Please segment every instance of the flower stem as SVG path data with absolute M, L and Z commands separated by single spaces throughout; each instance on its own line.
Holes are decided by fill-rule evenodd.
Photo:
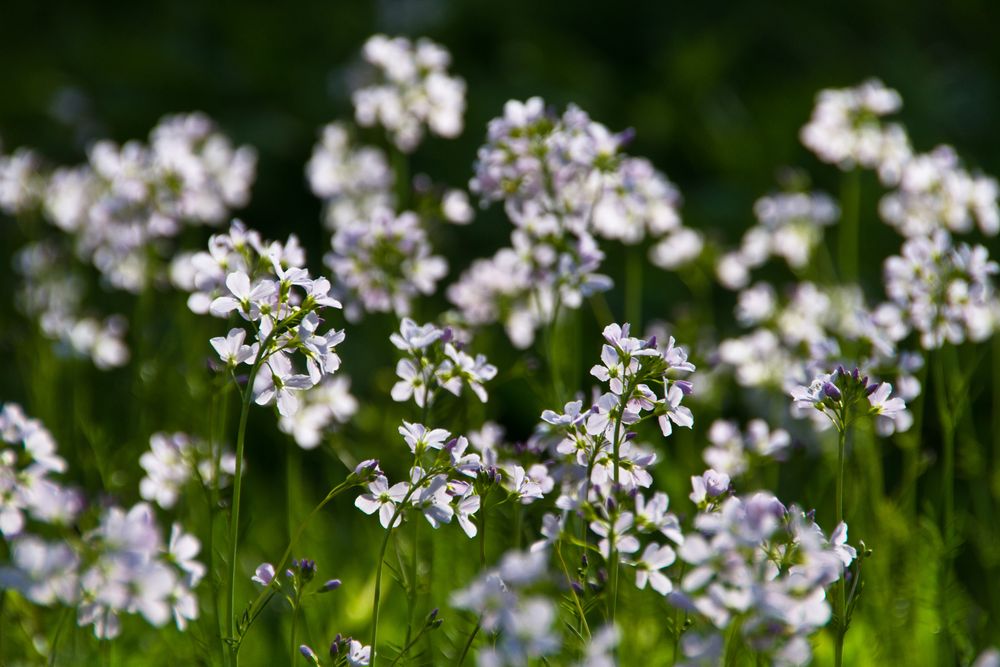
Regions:
M 301 591 L 296 591 L 292 606 L 292 622 L 290 636 L 290 641 L 289 664 L 294 664 L 297 660 L 298 651 L 296 641 L 297 628 L 299 612 L 299 605 L 301 597 Z
M 402 658 L 420 639 L 430 627 L 426 624 L 414 637 L 405 644 L 399 653 L 390 664 L 389 667 L 394 667 Z
M 626 320 L 638 329 L 642 323 L 643 270 L 643 259 L 640 247 L 636 245 L 627 247 L 626 268 Z
M 958 416 L 952 405 L 949 394 L 954 388 L 948 384 L 951 376 L 946 377 L 944 353 L 949 347 L 945 347 L 933 354 L 935 376 L 934 381 L 941 433 L 942 449 L 942 493 L 943 497 L 942 534 L 944 549 L 942 556 L 939 591 L 939 609 L 944 629 L 942 633 L 939 659 L 950 663 L 953 659 L 947 599 L 948 595 L 948 583 L 951 575 L 952 557 L 954 546 L 954 492 L 955 470 L 955 425 Z M 948 363 L 950 372 L 960 372 L 957 368 L 957 364 Z
M 461 667 L 471 648 L 477 635 L 481 628 L 481 617 L 477 621 L 477 622 L 464 646 L 457 663 L 458 667 Z
M 292 552 L 305 529 L 311 521 L 326 505 L 343 492 L 355 486 L 355 482 L 349 480 L 341 483 L 329 491 L 325 498 L 321 501 L 299 525 L 281 557 L 275 564 L 275 572 L 282 572 Z M 260 611 L 276 590 L 275 585 L 277 576 L 272 584 L 261 590 L 248 609 L 248 626 L 243 629 L 243 635 L 237 638 L 234 650 L 238 653 L 239 648 L 246 633 Z
M 835 503 L 836 507 L 835 526 L 839 526 L 844 519 L 843 502 L 844 464 L 848 426 L 844 415 L 838 425 L 838 457 L 836 481 Z M 846 592 L 845 581 L 842 577 L 835 585 L 835 601 L 838 620 L 835 642 L 835 667 L 841 667 L 843 658 L 843 643 L 847 631 L 846 604 Z
M 263 361 L 266 347 L 262 345 L 247 380 L 247 384 L 242 396 L 242 406 L 237 438 L 233 496 L 230 525 L 229 543 L 229 575 L 227 595 L 227 614 L 229 626 L 230 652 L 230 663 L 238 666 L 238 645 L 235 641 L 237 634 L 237 624 L 235 614 L 235 589 L 239 528 L 239 520 L 246 427 L 254 380 Z
M 841 198 L 842 218 L 840 226 L 838 240 L 839 244 L 838 248 L 841 282 L 846 283 L 856 281 L 858 276 L 858 237 L 861 189 L 860 170 L 853 169 L 843 175 L 841 190 Z
M 610 593 L 609 608 L 609 621 L 613 624 L 615 620 L 617 602 L 619 569 L 619 560 L 615 542 L 615 526 L 618 516 L 618 506 L 616 501 L 611 517 L 608 535 L 609 543 L 609 557 L 611 561 L 608 565 L 610 569 L 609 576 Z M 622 422 L 628 399 L 636 389 L 631 382 L 628 386 L 624 387 L 615 422 L 613 444 L 614 482 L 611 495 L 616 496 L 620 483 L 620 447 L 622 439 Z
M 372 628 L 369 644 L 371 648 L 370 665 L 374 667 L 377 659 L 377 642 L 379 621 L 382 575 L 386 551 L 397 520 L 413 494 L 431 475 L 429 471 L 419 480 L 411 485 L 405 496 L 398 504 L 388 524 L 380 549 L 378 561 L 373 599 Z

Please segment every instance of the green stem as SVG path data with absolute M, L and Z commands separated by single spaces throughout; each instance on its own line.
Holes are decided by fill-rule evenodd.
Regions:
M 561 298 L 557 295 L 551 320 L 543 329 L 544 342 L 547 349 L 549 370 L 554 394 L 553 398 L 556 405 L 562 405 L 564 394 L 564 388 L 562 382 L 558 351 L 558 323 L 561 307 Z
M 934 353 L 935 391 L 941 431 L 942 449 L 942 490 L 943 500 L 942 529 L 944 548 L 942 559 L 939 589 L 938 593 L 941 617 L 944 628 L 942 633 L 939 659 L 947 663 L 952 662 L 952 643 L 947 601 L 948 591 L 948 582 L 951 572 L 953 550 L 955 545 L 954 536 L 954 492 L 955 470 L 955 425 L 957 416 L 951 403 L 949 394 L 953 388 L 947 385 L 951 377 L 946 377 L 944 353 L 947 347 Z M 947 364 L 952 372 L 960 372 L 954 364 Z
M 680 608 L 675 606 L 673 610 L 674 639 L 673 644 L 672 665 L 676 664 L 680 656 L 680 642 L 682 634 L 682 628 L 679 624 Z M 682 560 L 677 582 L 683 581 L 687 565 L 688 564 Z
M 487 516 L 485 503 L 488 496 L 488 491 L 482 499 L 483 505 L 481 509 L 481 515 L 479 531 L 479 547 L 480 565 L 481 569 L 485 569 L 487 560 L 486 553 L 486 540 Z
M 643 274 L 643 258 L 640 247 L 636 245 L 627 247 L 626 268 L 626 319 L 637 331 L 641 328 L 642 320 Z
M 458 667 L 461 667 L 471 648 L 477 635 L 481 628 L 481 618 L 478 619 L 476 624 L 469 636 L 464 646 L 457 663 Z
M 429 629 L 431 625 L 425 624 L 423 628 L 411 640 L 407 641 L 399 653 L 390 664 L 389 667 L 394 667 L 402 658 L 420 639 Z
M 403 499 L 398 503 L 389 523 L 380 549 L 376 574 L 375 587 L 373 597 L 373 621 L 369 644 L 371 648 L 370 665 L 374 667 L 377 659 L 377 643 L 380 609 L 382 574 L 387 547 L 397 520 L 413 494 L 436 471 L 429 471 L 420 479 L 416 483 L 412 484 Z
M 356 486 L 355 482 L 349 480 L 339 484 L 328 492 L 327 496 L 321 501 L 299 525 L 281 557 L 275 564 L 275 573 L 280 573 L 285 569 L 285 565 L 306 528 L 313 518 L 330 502 L 345 491 Z M 276 590 L 277 575 L 271 585 L 266 587 L 261 590 L 248 608 L 247 616 L 251 625 L 257 615 Z M 237 638 L 235 649 L 237 653 L 249 628 L 248 624 L 241 636 Z
M 419 545 L 419 531 L 420 521 L 413 521 L 413 542 L 411 564 L 410 582 L 408 600 L 408 621 L 406 637 L 404 643 L 409 643 L 411 637 L 413 624 L 413 619 L 417 604 L 417 599 L 418 591 L 417 587 L 418 567 Z
M 60 616 L 54 635 L 49 648 L 50 654 L 48 663 L 49 667 L 53 667 L 56 663 L 58 652 L 58 645 L 61 638 L 63 628 L 70 613 L 71 609 L 68 606 Z M 2 649 L 0 649 L 0 655 L 2 655 Z
M 943 532 L 947 551 L 950 551 L 953 545 L 955 455 L 955 416 L 949 398 L 949 390 L 942 353 L 935 353 L 936 387 L 936 397 L 938 406 L 942 440 L 942 485 L 944 498 L 943 519 Z
M 839 431 L 838 444 L 838 457 L 836 487 L 836 515 L 835 526 L 839 526 L 844 517 L 843 506 L 844 460 L 845 454 L 847 431 L 847 424 L 842 424 Z M 838 612 L 838 626 L 837 630 L 835 664 L 838 667 L 842 665 L 843 644 L 847 626 L 846 611 L 845 583 L 843 579 L 836 584 L 836 600 Z
M 609 580 L 610 590 L 610 622 L 614 624 L 616 613 L 619 572 L 619 560 L 615 544 L 615 531 L 614 527 L 619 514 L 617 501 L 610 519 L 608 539 L 609 539 L 610 576 Z M 634 385 L 630 384 L 624 387 L 615 421 L 613 443 L 614 481 L 612 494 L 616 495 L 619 488 L 620 472 L 620 448 L 622 437 L 622 421 L 628 399 L 635 390 Z
M 242 406 L 237 438 L 233 497 L 231 515 L 229 541 L 229 577 L 227 593 L 227 614 L 229 626 L 229 640 L 235 640 L 237 635 L 237 624 L 235 614 L 235 584 L 236 580 L 240 506 L 242 481 L 242 473 L 245 443 L 246 425 L 253 392 L 252 388 L 257 373 L 264 359 L 265 345 L 262 345 L 248 378 L 247 384 L 242 396 Z M 233 664 L 238 666 L 238 646 L 234 641 L 230 645 L 230 657 Z
M 835 667 L 841 667 L 843 656 L 843 644 L 847 629 L 846 606 L 846 594 L 845 581 L 842 577 L 835 585 L 836 607 L 838 618 L 838 626 L 836 630 L 835 653 Z M 838 458 L 836 484 L 836 495 L 835 499 L 836 509 L 835 526 L 839 526 L 844 517 L 843 506 L 844 460 L 848 426 L 842 417 L 839 427 L 838 440 Z
M 993 459 L 992 473 L 989 479 L 994 498 L 1000 499 L 1000 336 L 993 335 L 993 381 L 992 385 L 993 399 Z
M 860 170 L 853 169 L 843 175 L 841 191 L 841 198 L 842 218 L 838 235 L 839 247 L 840 276 L 843 283 L 848 283 L 856 281 L 858 277 L 858 237 L 861 190 Z
M 395 177 L 395 182 L 396 206 L 398 211 L 406 210 L 409 204 L 408 200 L 410 193 L 409 164 L 407 155 L 393 145 L 391 149 L 391 156 L 393 169 Z
M 290 636 L 289 663 L 292 666 L 297 660 L 298 651 L 296 641 L 299 606 L 301 598 L 301 591 L 296 591 L 292 606 L 292 622 Z

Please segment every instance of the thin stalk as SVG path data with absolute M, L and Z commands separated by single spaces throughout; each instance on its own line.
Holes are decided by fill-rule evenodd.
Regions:
M 464 646 L 457 663 L 458 667 L 461 667 L 471 648 L 477 635 L 481 628 L 481 617 L 480 617 L 468 638 Z
M 609 541 L 610 573 L 609 581 L 610 589 L 610 622 L 614 624 L 616 613 L 619 571 L 619 560 L 615 544 L 615 524 L 618 517 L 618 506 L 616 501 L 610 520 L 608 537 Z M 616 493 L 619 487 L 620 471 L 620 448 L 622 437 L 622 422 L 628 398 L 633 392 L 635 388 L 632 384 L 625 386 L 615 421 L 613 444 L 614 482 L 612 493 Z
M 944 550 L 938 595 L 941 615 L 944 627 L 941 637 L 942 642 L 940 659 L 945 662 L 952 662 L 952 646 L 948 615 L 947 594 L 948 583 L 951 573 L 953 550 L 955 545 L 954 526 L 955 439 L 955 427 L 957 416 L 951 403 L 949 394 L 954 388 L 948 385 L 949 376 L 946 380 L 945 362 L 942 349 L 934 353 L 935 391 L 941 431 L 942 451 L 942 491 L 943 497 L 942 531 Z M 949 364 L 951 373 L 958 371 L 954 364 Z
M 682 629 L 679 625 L 680 608 L 675 606 L 673 610 L 674 639 L 673 644 L 672 664 L 676 664 L 680 655 L 680 642 L 682 633 Z M 686 562 L 682 561 L 678 578 L 678 582 L 683 581 L 687 564 Z
M 642 320 L 643 274 L 643 258 L 640 247 L 636 245 L 627 247 L 626 266 L 626 321 L 630 322 L 637 329 L 641 328 Z
M 486 542 L 487 516 L 485 502 L 486 498 L 484 496 L 479 530 L 479 547 L 480 565 L 481 569 L 485 569 L 487 560 L 486 555 Z M 486 495 L 488 496 L 488 491 Z
M 995 481 L 1000 479 L 1000 441 L 1000 336 L 993 335 L 993 381 L 992 385 L 993 395 L 993 429 L 993 464 L 992 473 L 989 477 L 995 498 L 1000 499 L 1000 485 Z
M 843 494 L 844 472 L 844 460 L 848 426 L 842 418 L 838 428 L 838 457 L 835 499 L 836 511 L 835 526 L 839 526 L 843 519 Z M 838 626 L 836 631 L 835 652 L 835 667 L 841 667 L 843 658 L 843 644 L 847 629 L 846 608 L 846 594 L 845 583 L 843 578 L 835 584 L 836 589 L 835 596 L 838 618 Z
M 413 521 L 413 543 L 411 563 L 410 585 L 408 593 L 408 621 L 406 637 L 404 643 L 409 643 L 412 634 L 413 620 L 418 600 L 417 599 L 418 558 L 419 554 L 419 531 L 420 521 Z
M 396 204 L 399 211 L 407 210 L 410 191 L 409 166 L 408 156 L 393 145 L 391 149 L 391 157 L 393 170 L 395 173 L 395 184 Z
M 48 663 L 49 667 L 55 667 L 57 657 L 59 640 L 61 639 L 62 631 L 66 623 L 67 618 L 72 608 L 67 607 L 60 616 L 53 638 L 50 644 L 50 654 Z M 2 655 L 2 650 L 0 650 L 0 655 Z
M 561 307 L 561 300 L 557 295 L 552 315 L 552 320 L 543 328 L 543 333 L 552 385 L 556 405 L 561 405 L 564 397 L 564 388 L 562 383 L 558 339 L 558 324 Z
M 301 599 L 301 590 L 297 590 L 292 605 L 292 622 L 290 636 L 289 665 L 293 664 L 297 661 L 298 651 L 296 640 L 297 628 L 299 612 L 299 607 Z
M 572 585 L 568 567 L 561 552 L 561 539 L 556 545 L 555 550 L 563 571 L 567 579 L 576 609 L 580 619 L 580 634 L 585 630 L 589 638 L 592 635 L 586 619 L 586 614 L 579 599 L 579 597 Z
M 838 238 L 838 250 L 841 273 L 841 282 L 846 283 L 855 282 L 858 277 L 858 236 L 861 192 L 860 170 L 854 169 L 843 175 L 841 191 L 841 202 L 842 216 Z
M 236 579 L 240 505 L 241 497 L 243 458 L 244 454 L 246 426 L 252 394 L 253 382 L 264 358 L 266 345 L 262 345 L 248 378 L 247 385 L 244 390 L 237 438 L 233 496 L 230 527 L 229 576 L 227 595 L 227 614 L 229 626 L 229 639 L 235 640 L 237 633 L 237 626 L 235 614 L 235 585 Z M 238 645 L 230 644 L 230 654 L 233 665 L 238 665 Z
M 949 397 L 950 388 L 946 379 L 943 354 L 935 353 L 935 373 L 936 397 L 938 406 L 942 440 L 942 485 L 944 498 L 943 517 L 943 532 L 947 550 L 951 551 L 953 538 L 954 508 L 955 445 L 955 417 Z
M 382 574 L 386 550 L 397 520 L 413 494 L 431 475 L 429 471 L 419 480 L 411 485 L 403 499 L 398 503 L 388 525 L 379 553 L 373 601 L 373 621 L 369 644 L 371 648 L 371 654 L 370 658 L 371 667 L 375 666 L 377 658 L 377 643 L 380 609 Z
M 302 534 L 311 521 L 326 505 L 343 492 L 355 486 L 354 482 L 346 481 L 339 484 L 328 492 L 327 496 L 321 501 L 299 525 L 281 557 L 275 564 L 275 571 L 279 573 L 285 569 L 285 565 Z M 257 616 L 276 591 L 277 575 L 271 585 L 264 588 L 260 591 L 248 608 L 247 615 L 249 620 L 242 636 L 238 637 L 235 643 L 235 652 L 238 654 L 243 638 Z
M 420 639 L 429 629 L 431 625 L 425 624 L 425 626 L 410 640 L 406 642 L 406 643 L 399 653 L 390 664 L 389 667 L 394 667 L 399 661 Z

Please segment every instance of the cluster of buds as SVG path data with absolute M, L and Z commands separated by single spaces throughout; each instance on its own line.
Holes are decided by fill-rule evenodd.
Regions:
M 796 386 L 791 392 L 795 408 L 806 411 L 815 410 L 824 415 L 843 433 L 857 418 L 868 415 L 874 415 L 881 419 L 891 419 L 905 409 L 905 402 L 899 397 L 890 398 L 892 385 L 888 383 L 869 382 L 869 377 L 856 368 L 850 373 L 841 365 L 831 374 L 820 374 L 807 386 Z

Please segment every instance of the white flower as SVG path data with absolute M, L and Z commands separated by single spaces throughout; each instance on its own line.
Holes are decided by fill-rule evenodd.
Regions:
M 648 582 L 652 588 L 662 595 L 668 595 L 673 589 L 671 581 L 660 571 L 675 562 L 676 555 L 673 549 L 666 545 L 658 545 L 654 543 L 650 543 L 643 552 L 641 558 L 635 562 L 636 572 L 636 587 L 643 590 Z
M 389 487 L 387 478 L 381 475 L 368 485 L 369 492 L 358 497 L 354 503 L 357 508 L 370 515 L 378 511 L 381 525 L 388 530 L 397 510 L 397 505 L 407 496 L 410 486 L 407 482 L 401 482 Z M 402 520 L 402 512 L 400 512 L 391 527 L 398 526 Z
M 402 426 L 398 427 L 399 434 L 403 436 L 412 453 L 419 455 L 423 453 L 426 449 L 442 449 L 446 440 L 450 437 L 450 433 L 443 429 L 436 429 L 428 430 L 423 424 L 412 424 L 404 421 Z
M 236 271 L 228 275 L 225 284 L 232 296 L 220 296 L 213 301 L 210 308 L 211 314 L 217 317 L 227 317 L 234 310 L 238 311 L 244 319 L 255 320 L 259 319 L 262 306 L 266 306 L 277 291 L 275 283 L 269 280 L 263 280 L 252 286 L 249 276 L 244 271 Z
M 269 563 L 261 563 L 256 569 L 253 577 L 251 578 L 253 582 L 265 587 L 270 585 L 275 575 L 275 569 L 273 565 Z
M 351 639 L 349 643 L 347 656 L 348 664 L 352 667 L 365 667 L 369 665 L 371 653 L 371 647 L 363 645 L 357 640 Z
M 298 409 L 299 403 L 298 393 L 313 386 L 315 382 L 307 375 L 297 374 L 293 372 L 290 360 L 281 353 L 277 353 L 261 366 L 254 383 L 254 400 L 259 405 L 265 405 L 276 402 L 280 414 L 285 417 L 292 417 Z
M 246 331 L 240 328 L 232 328 L 226 337 L 214 337 L 209 341 L 219 355 L 220 359 L 230 367 L 234 367 L 242 363 L 249 363 L 253 360 L 257 353 L 258 344 L 248 345 L 243 344 L 246 336 Z

